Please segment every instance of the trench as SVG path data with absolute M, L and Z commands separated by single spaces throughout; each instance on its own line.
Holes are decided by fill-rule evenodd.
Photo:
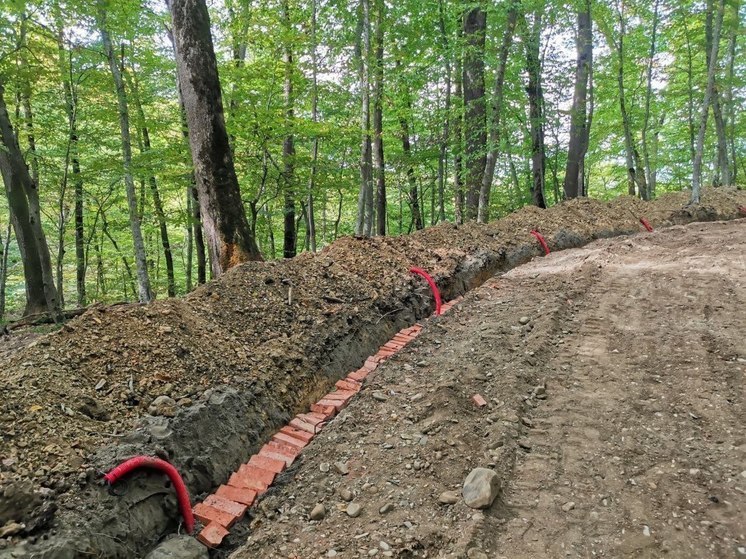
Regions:
M 288 392 L 273 391 L 272 386 L 259 384 L 240 390 L 230 386 L 213 386 L 203 401 L 181 410 L 172 418 L 145 416 L 133 431 L 112 445 L 98 451 L 91 461 L 99 472 L 137 454 L 155 454 L 177 465 L 194 501 L 226 481 L 229 475 L 296 414 L 307 411 L 311 403 L 330 390 L 336 381 L 357 368 L 397 332 L 430 315 L 435 307 L 426 282 L 411 279 L 402 269 L 403 286 L 398 296 L 377 303 L 381 319 L 374 324 L 355 316 L 344 328 L 327 333 L 335 342 L 309 358 L 313 372 L 298 377 Z M 163 476 L 139 473 L 111 490 L 103 487 L 97 479 L 84 479 L 74 498 L 63 504 L 50 530 L 27 539 L 21 546 L 0 551 L 0 558 L 29 557 L 48 559 L 77 559 L 99 557 L 130 559 L 144 556 L 166 536 L 179 531 L 181 519 L 172 488 Z M 481 249 L 464 256 L 450 275 L 433 274 L 445 302 L 462 295 L 494 276 L 516 267 L 544 253 L 527 229 L 524 242 L 496 250 Z M 637 223 L 623 227 L 598 230 L 589 235 L 568 229 L 561 229 L 546 237 L 553 251 L 580 247 L 594 240 L 638 232 Z M 215 556 L 224 557 L 245 540 L 249 522 L 245 518 L 240 529 L 235 528 Z M 724 216 L 713 212 L 690 215 L 684 212 L 670 216 L 669 224 L 737 217 L 737 212 Z M 277 478 L 273 487 L 288 483 L 293 477 L 295 464 Z

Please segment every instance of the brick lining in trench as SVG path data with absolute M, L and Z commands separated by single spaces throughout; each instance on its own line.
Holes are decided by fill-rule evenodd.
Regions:
M 310 442 L 328 423 L 335 415 L 347 405 L 362 387 L 363 380 L 382 363 L 398 352 L 417 337 L 424 327 L 418 323 L 400 331 L 380 348 L 378 352 L 367 359 L 362 367 L 337 382 L 334 390 L 312 405 L 309 412 L 299 414 L 272 436 L 271 440 L 264 445 L 257 454 L 253 455 L 232 474 L 227 482 L 193 508 L 194 515 L 204 526 L 197 536 L 198 541 L 211 548 L 218 547 L 229 533 L 229 529 L 242 518 L 259 496 L 266 492 L 277 476 L 294 462 Z M 441 312 L 445 313 L 462 300 L 461 296 L 442 305 Z

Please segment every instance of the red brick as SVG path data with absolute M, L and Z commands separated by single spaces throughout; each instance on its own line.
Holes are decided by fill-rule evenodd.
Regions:
M 397 352 L 403 348 L 404 344 L 394 340 L 390 340 L 382 346 L 381 350 L 386 350 L 394 352 Z
M 269 448 L 265 445 L 260 451 L 259 455 L 276 460 L 283 461 L 288 468 L 295 460 L 295 456 L 290 455 L 287 451 L 281 451 L 277 449 Z
M 270 471 L 276 474 L 278 474 L 285 470 L 286 464 L 285 460 L 279 460 L 265 456 L 260 453 L 251 457 L 248 464 Z
M 365 364 L 371 364 L 371 366 L 377 366 L 380 360 L 380 358 L 374 355 L 373 356 L 369 356 L 366 360 Z
M 320 405 L 319 403 L 311 404 L 311 411 L 318 414 L 323 415 L 328 419 L 329 419 L 335 415 L 336 411 L 335 406 L 328 406 Z
M 486 406 L 487 404 L 486 400 L 479 394 L 475 394 L 472 398 L 473 402 L 480 408 Z
M 349 401 L 355 395 L 355 391 L 343 390 L 338 390 L 328 394 L 323 397 L 323 399 L 330 400 L 334 400 Z
M 328 421 L 329 418 L 324 414 L 319 413 L 311 411 L 313 412 L 301 414 L 308 422 L 313 423 L 313 421 L 324 422 Z
M 293 437 L 281 432 L 279 432 L 272 436 L 272 440 L 276 442 L 281 443 L 292 446 L 300 450 L 306 446 L 307 446 L 308 442 Z
M 325 397 L 316 404 L 325 407 L 331 407 L 338 412 L 346 407 L 347 401 L 341 400 L 330 400 Z
M 215 494 L 216 495 L 247 506 L 251 506 L 254 502 L 256 498 L 256 492 L 249 489 L 233 487 L 226 485 L 220 485 Z
M 198 503 L 193 509 L 194 516 L 201 522 L 206 525 L 212 522 L 216 523 L 226 528 L 230 528 L 238 518 L 238 517 L 234 515 L 213 507 L 204 503 Z
M 212 494 L 206 497 L 203 503 L 214 508 L 235 516 L 240 520 L 244 515 L 247 509 L 247 505 L 234 501 L 224 497 Z
M 295 428 L 291 426 L 286 426 L 280 429 L 280 433 L 282 433 L 305 442 L 308 443 L 311 441 L 314 435 L 306 431 Z
M 362 368 L 349 374 L 346 378 L 353 381 L 362 382 L 368 375 L 371 371 L 364 369 L 366 368 Z
M 373 361 L 368 358 L 369 359 L 365 361 L 363 365 L 359 370 L 368 373 L 372 372 L 376 370 L 378 366 L 378 361 Z
M 246 464 L 242 464 L 237 472 L 239 474 L 262 483 L 269 487 L 272 484 L 276 476 L 276 473 L 259 466 Z
M 314 435 L 321 430 L 317 428 L 317 426 L 307 422 L 296 416 L 289 422 L 289 426 L 299 430 L 304 431 L 312 435 Z
M 247 489 L 254 491 L 259 495 L 265 493 L 268 488 L 268 485 L 255 479 L 252 479 L 238 472 L 234 472 L 230 477 L 227 485 L 238 488 Z
M 361 385 L 357 382 L 346 380 L 339 380 L 334 384 L 338 389 L 343 390 L 357 392 L 361 389 Z
M 224 527 L 215 522 L 211 522 L 204 528 L 200 532 L 197 537 L 198 540 L 206 546 L 210 548 L 216 548 L 221 544 L 223 540 L 229 533 Z
M 399 342 L 404 345 L 409 344 L 412 340 L 412 339 L 410 335 L 404 335 L 400 333 L 399 333 L 394 336 L 393 340 Z

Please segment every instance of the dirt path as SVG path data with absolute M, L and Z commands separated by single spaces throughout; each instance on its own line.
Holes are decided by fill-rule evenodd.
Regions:
M 746 557 L 746 340 L 746 223 L 732 222 L 675 227 L 661 232 L 601 242 L 538 259 L 478 288 L 448 315 L 429 322 L 420 338 L 370 377 L 358 398 L 310 445 L 302 459 L 259 504 L 250 531 L 232 537 L 235 542 L 249 540 L 235 558 L 394 557 L 545 558 L 570 557 Z M 480 466 L 494 468 L 504 488 L 490 510 L 474 511 L 460 499 L 453 505 L 438 502 L 443 491 L 458 491 L 471 468 Z M 308 514 L 320 502 L 327 509 L 322 521 L 309 521 Z M 349 498 L 362 509 L 354 519 L 346 513 Z M 470 399 L 477 392 L 489 403 L 481 410 Z M 347 464 L 348 474 L 339 473 L 336 462 Z

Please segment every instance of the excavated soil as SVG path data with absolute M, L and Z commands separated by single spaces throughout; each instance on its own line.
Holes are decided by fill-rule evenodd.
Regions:
M 142 453 L 164 456 L 180 469 L 192 494 L 205 493 L 220 483 L 277 428 L 329 389 L 337 378 L 357 367 L 396 331 L 431 313 L 432 300 L 423 282 L 407 273 L 411 265 L 430 270 L 448 300 L 479 284 L 496 272 L 510 269 L 541 252 L 528 231 L 537 228 L 555 249 L 578 246 L 597 238 L 639 231 L 638 217 L 645 216 L 656 228 L 696 220 L 739 218 L 738 205 L 746 205 L 745 193 L 710 189 L 700 206 L 687 210 L 685 193 L 664 196 L 651 204 L 624 197 L 608 204 L 581 198 L 545 211 L 529 207 L 488 226 L 443 224 L 404 238 L 341 239 L 316 255 L 304 254 L 290 261 L 244 264 L 182 299 L 170 299 L 149 304 L 96 307 L 50 335 L 0 338 L 0 558 L 7 549 L 15 556 L 61 557 L 137 557 L 178 526 L 172 491 L 155 476 L 139 476 L 113 496 L 99 486 L 101 473 L 124 459 Z
M 428 322 L 420 337 L 366 379 L 365 388 L 303 453 L 301 462 L 280 478 L 279 483 L 259 504 L 248 531 L 232 537 L 234 542 L 249 540 L 231 559 L 353 557 L 444 558 L 674 557 L 679 558 L 739 557 L 746 555 L 746 318 L 746 222 L 681 225 L 655 233 L 602 241 L 542 258 L 493 279 L 471 293 L 448 314 Z M 459 493 L 466 475 L 475 467 L 493 468 L 500 478 L 502 491 L 490 509 L 479 511 L 467 507 Z M 309 512 L 320 502 L 327 512 L 321 521 L 309 521 Z M 458 494 L 455 504 L 441 504 L 438 497 L 447 490 Z M 349 499 L 362 508 L 355 519 L 346 514 Z M 470 399 L 480 393 L 489 403 L 480 409 Z M 350 472 L 342 476 L 333 464 L 345 462 Z

